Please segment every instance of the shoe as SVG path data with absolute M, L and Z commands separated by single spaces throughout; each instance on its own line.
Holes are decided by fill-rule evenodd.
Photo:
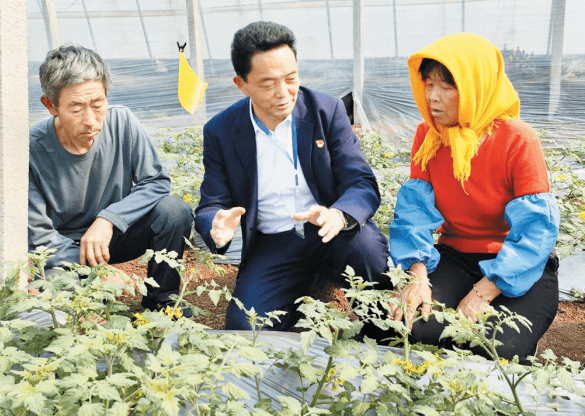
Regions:
M 141 306 L 152 311 L 164 311 L 169 306 L 174 308 L 175 301 L 170 299 L 164 300 L 155 301 L 147 297 L 143 297 L 141 302 Z M 191 309 L 187 307 L 181 307 L 183 314 L 182 316 L 186 318 L 191 318 L 193 315 Z

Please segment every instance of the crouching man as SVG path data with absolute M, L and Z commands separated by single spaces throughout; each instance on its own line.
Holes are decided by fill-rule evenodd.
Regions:
M 162 162 L 152 141 L 142 126 L 128 108 L 116 105 L 108 107 L 107 93 L 112 84 L 110 69 L 97 53 L 82 47 L 69 45 L 50 51 L 40 69 L 40 77 L 43 94 L 40 100 L 52 116 L 31 128 L 30 137 L 28 239 L 29 251 L 34 251 L 39 245 L 57 250 L 47 264 L 47 268 L 60 266 L 63 261 L 95 266 L 101 263 L 116 264 L 137 258 L 148 249 L 175 251 L 181 256 L 185 248 L 184 238 L 190 235 L 193 217 L 191 208 L 179 198 L 170 196 L 170 179 L 163 169 Z M 163 263 L 158 264 L 151 260 L 148 265 L 148 276 L 153 277 L 160 287 L 150 287 L 142 302 L 143 307 L 153 310 L 163 309 L 171 302 L 170 295 L 179 293 L 180 279 L 178 273 Z M 185 317 L 191 314 L 189 310 L 184 310 Z

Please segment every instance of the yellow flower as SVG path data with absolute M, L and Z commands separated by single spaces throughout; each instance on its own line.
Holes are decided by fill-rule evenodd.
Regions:
M 557 180 L 561 180 L 565 178 L 565 175 L 557 175 L 556 178 Z
M 175 318 L 178 319 L 182 317 L 183 316 L 183 312 L 181 307 L 178 307 L 175 313 Z
M 186 194 L 183 196 L 183 200 L 188 203 L 189 201 L 190 203 L 193 199 L 191 194 Z
M 583 220 L 585 220 L 585 211 L 581 211 L 580 213 L 579 211 L 578 217 Z
M 136 326 L 140 326 L 149 323 L 149 321 L 145 318 L 144 318 L 143 314 L 139 313 L 135 313 L 134 315 L 136 319 L 135 322 L 134 322 Z
M 506 359 L 501 359 L 500 361 L 503 366 L 505 366 L 510 362 Z
M 390 156 L 390 154 L 385 152 L 384 154 L 383 154 L 385 158 L 389 158 Z

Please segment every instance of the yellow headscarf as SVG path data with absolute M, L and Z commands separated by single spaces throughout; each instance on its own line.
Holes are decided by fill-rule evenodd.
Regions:
M 477 152 L 480 139 L 483 133 L 490 134 L 495 119 L 506 120 L 519 117 L 519 98 L 504 71 L 504 62 L 501 54 L 495 45 L 478 35 L 469 33 L 459 33 L 443 37 L 410 57 L 408 63 L 413 94 L 420 112 L 430 128 L 422 145 L 414 157 L 414 163 L 420 163 L 423 170 L 439 149 L 444 146 L 450 146 L 453 160 L 454 175 L 463 184 L 469 178 L 471 169 L 471 159 Z M 445 127 L 434 123 L 426 103 L 424 83 L 419 70 L 423 58 L 433 59 L 445 65 L 452 74 L 459 93 L 459 126 Z

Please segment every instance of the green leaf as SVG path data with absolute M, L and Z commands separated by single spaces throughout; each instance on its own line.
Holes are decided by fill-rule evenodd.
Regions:
M 360 358 L 361 363 L 369 364 L 374 364 L 378 358 L 377 351 L 372 349 L 368 349 Z
M 179 412 L 179 401 L 177 397 L 173 396 L 166 396 L 161 400 L 160 405 L 163 411 L 168 415 L 177 415 Z
M 544 368 L 539 368 L 533 371 L 534 387 L 535 387 L 537 391 L 541 391 L 547 387 L 550 381 L 550 377 L 549 372 L 543 369 Z
M 368 402 L 366 402 L 354 400 L 352 403 L 353 411 L 352 413 L 355 415 L 361 414 L 365 412 L 369 409 L 370 405 Z
M 27 396 L 24 400 L 24 404 L 27 410 L 28 410 L 35 414 L 41 414 L 43 408 L 45 404 L 45 397 L 40 393 L 34 393 Z
M 301 375 L 313 383 L 317 383 L 319 375 L 323 372 L 317 369 L 312 365 L 304 363 L 303 363 L 299 365 L 299 368 Z
M 107 400 L 122 401 L 117 390 L 114 386 L 109 385 L 105 383 L 98 383 L 96 387 L 97 395 L 103 400 Z
M 541 354 L 541 358 L 542 358 L 547 361 L 552 361 L 556 360 L 557 356 L 555 355 L 551 349 L 547 349 Z
M 250 399 L 250 396 L 243 390 L 232 383 L 227 383 L 227 384 L 223 386 L 222 390 L 224 394 L 228 396 L 230 399 L 237 400 L 246 400 Z
M 261 409 L 265 411 L 269 411 L 271 409 L 272 405 L 272 400 L 269 398 L 265 398 L 267 399 L 262 399 L 256 402 L 256 403 L 254 406 L 254 408 L 259 409 Z
M 423 405 L 414 405 L 411 409 L 412 412 L 416 412 L 426 416 L 440 416 L 440 413 L 439 413 L 431 407 Z
M 370 393 L 374 391 L 378 386 L 378 379 L 374 376 L 369 375 L 363 378 L 360 388 L 360 392 L 365 395 Z
M 336 367 L 340 379 L 347 380 L 351 380 L 355 378 L 359 375 L 359 373 L 358 369 L 347 363 L 343 362 L 340 362 Z
M 101 403 L 85 403 L 79 408 L 78 413 L 79 416 L 101 416 L 105 414 L 105 409 L 103 404 Z
M 107 410 L 106 415 L 109 416 L 128 416 L 130 413 L 130 404 L 119 401 L 117 401 Z
M 254 362 L 264 362 L 268 360 L 268 356 L 261 350 L 257 348 L 251 347 L 242 347 L 239 351 L 240 356 Z
M 308 352 L 315 341 L 317 335 L 316 332 L 312 331 L 308 331 L 306 332 L 302 332 L 301 335 L 301 344 L 304 352 L 308 354 Z
M 237 376 L 252 377 L 261 373 L 261 368 L 251 363 L 239 363 L 231 366 L 230 371 Z
M 214 304 L 216 307 L 221 298 L 222 291 L 218 290 L 210 290 L 208 294 L 209 296 L 209 297 Z
M 181 356 L 181 354 L 173 350 L 171 345 L 168 343 L 164 343 L 157 355 L 157 358 L 161 364 L 168 367 L 176 364 Z
M 289 411 L 294 415 L 300 415 L 301 413 L 301 405 L 299 401 L 291 397 L 283 396 L 278 396 L 278 399 L 281 404 L 281 406 L 285 409 Z
M 572 393 L 576 392 L 576 383 L 574 378 L 573 375 L 563 368 L 560 368 L 558 371 L 557 376 L 560 382 L 562 387 L 566 390 Z

